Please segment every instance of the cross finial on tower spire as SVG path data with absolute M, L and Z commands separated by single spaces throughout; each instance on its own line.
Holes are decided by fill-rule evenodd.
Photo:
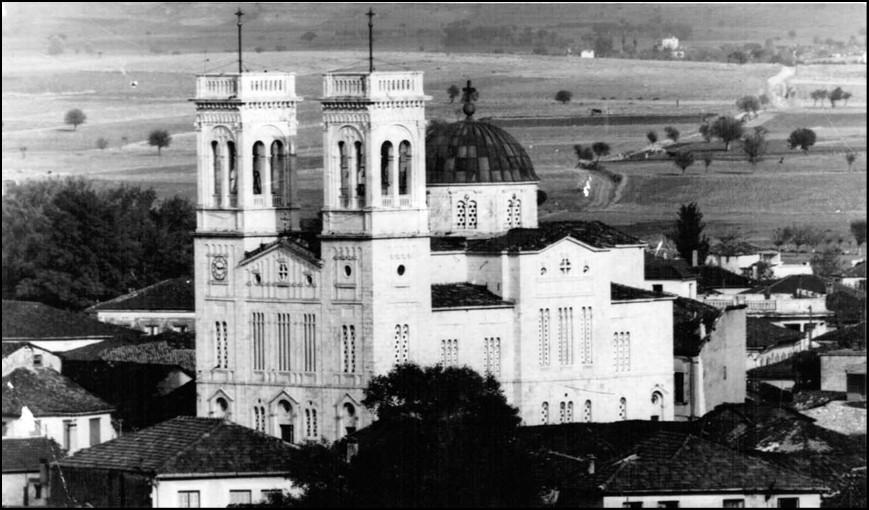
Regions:
M 466 87 L 461 90 L 463 91 L 462 102 L 464 103 L 463 108 L 463 112 L 469 117 L 471 117 L 475 111 L 475 107 L 474 103 L 478 98 L 477 89 L 472 87 L 471 80 L 468 80 Z
M 242 62 L 242 22 L 241 20 L 244 13 L 239 6 L 239 8 L 235 14 L 237 16 L 238 38 L 238 71 L 240 75 L 243 71 Z
M 375 14 L 372 8 L 370 8 L 366 15 L 369 19 L 368 25 L 369 29 L 369 72 L 374 72 L 373 55 L 373 18 Z

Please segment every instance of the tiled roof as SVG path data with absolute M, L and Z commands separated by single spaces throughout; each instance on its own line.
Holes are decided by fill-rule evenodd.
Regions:
M 89 468 L 143 472 L 157 475 L 166 474 L 201 473 L 244 473 L 263 472 L 286 473 L 296 464 L 296 447 L 274 437 L 222 419 L 180 416 L 153 426 L 83 450 L 59 462 L 62 468 Z
M 762 318 L 756 317 L 747 317 L 746 348 L 750 350 L 763 350 L 777 345 L 794 343 L 800 341 L 802 335 L 797 331 L 777 326 Z
M 750 288 L 756 283 L 750 279 L 717 266 L 709 265 L 695 267 L 698 277 L 698 286 L 699 290 L 707 290 L 719 288 Z
M 645 255 L 645 280 L 676 280 L 680 281 L 690 279 L 697 279 L 697 276 L 688 263 L 680 259 L 665 259 L 653 256 L 647 252 Z
M 865 293 L 861 293 L 854 289 L 838 284 L 834 284 L 834 291 L 826 295 L 825 300 L 826 308 L 834 313 L 837 321 L 848 324 L 854 323 L 863 320 L 866 303 Z
M 821 278 L 814 275 L 791 275 L 786 277 L 779 279 L 767 285 L 760 285 L 743 292 L 746 294 L 750 293 L 755 294 L 765 293 L 776 294 L 796 294 L 798 290 L 809 291 L 818 294 L 826 294 L 827 290 L 827 283 Z
M 187 276 L 172 279 L 168 279 L 99 304 L 90 307 L 87 311 L 130 310 L 173 310 L 194 312 L 195 308 L 194 295 L 194 286 L 192 277 Z
M 820 354 L 822 356 L 841 356 L 866 357 L 867 352 L 866 350 L 844 349 L 838 349 L 834 350 L 829 350 L 825 351 Z
M 719 309 L 693 299 L 677 297 L 673 305 L 673 325 L 674 329 L 673 346 L 674 356 L 688 356 L 692 357 L 698 355 L 706 339 L 699 336 L 699 332 L 701 321 L 705 326 L 707 334 L 711 333 L 715 320 L 723 313 Z
M 822 343 L 831 343 L 836 348 L 845 348 L 866 349 L 866 322 L 862 322 L 857 324 L 833 330 L 813 338 L 814 341 Z
M 435 284 L 431 286 L 432 309 L 469 307 L 480 306 L 513 306 L 513 303 L 502 300 L 501 298 L 488 290 L 485 285 L 475 285 L 468 283 L 456 283 L 452 284 Z
M 4 415 L 20 413 L 21 407 L 26 406 L 36 417 L 47 416 L 75 415 L 89 413 L 103 413 L 113 411 L 113 407 L 89 392 L 67 377 L 50 368 L 32 370 L 25 368 L 19 368 L 2 378 L 2 403 Z
M 31 438 L 2 438 L 2 473 L 38 472 L 40 468 L 40 460 L 44 459 L 49 462 L 62 458 L 64 453 L 60 445 L 53 440 L 45 437 L 35 437 Z
M 690 434 L 663 431 L 636 445 L 632 456 L 603 467 L 600 479 L 604 493 L 620 493 L 654 491 L 680 492 L 685 491 L 718 491 L 736 489 L 746 492 L 767 492 L 772 488 L 776 493 L 826 490 L 824 483 L 753 455 L 749 455 Z
M 675 297 L 669 294 L 654 292 L 649 290 L 637 288 L 611 282 L 611 301 L 624 301 L 637 300 L 670 298 Z
M 850 268 L 849 268 L 842 273 L 842 277 L 847 278 L 866 278 L 866 262 L 861 262 Z
M 467 251 L 484 252 L 506 252 L 538 251 L 568 236 L 596 248 L 609 248 L 621 245 L 635 245 L 644 244 L 640 240 L 603 223 L 598 221 L 585 222 L 581 221 L 541 222 L 538 228 L 522 228 L 512 229 L 500 236 L 486 239 L 467 239 Z
M 60 338 L 96 338 L 103 337 L 108 338 L 126 336 L 139 336 L 141 332 L 101 322 L 83 313 L 72 312 L 58 309 L 41 303 L 24 301 L 2 300 L 2 337 L 5 341 L 9 339 L 22 340 L 40 340 Z
M 748 378 L 760 380 L 791 380 L 796 379 L 797 375 L 794 364 L 797 358 L 789 357 L 789 358 L 767 365 L 762 366 L 747 370 L 746 374 Z
M 98 360 L 163 365 L 176 365 L 191 374 L 195 374 L 195 336 L 191 333 L 180 333 L 171 331 L 152 336 L 142 337 L 134 341 L 127 339 L 108 340 L 60 353 L 64 359 L 82 361 L 94 361 Z
M 245 253 L 242 264 L 252 260 L 258 256 L 278 246 L 282 246 L 309 261 L 316 264 L 320 263 L 321 251 L 321 243 L 318 236 L 315 232 L 301 231 L 296 232 L 284 232 L 277 240 L 270 243 L 264 243 L 255 249 Z

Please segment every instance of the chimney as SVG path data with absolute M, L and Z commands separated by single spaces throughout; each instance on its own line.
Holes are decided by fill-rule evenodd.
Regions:
M 698 251 L 696 250 L 692 250 L 691 257 L 691 263 L 692 267 L 697 267 L 698 265 Z
M 352 437 L 347 439 L 346 446 L 346 451 L 345 462 L 349 464 L 358 453 L 359 448 L 357 439 Z
M 593 454 L 588 456 L 589 463 L 588 466 L 588 474 L 592 474 L 591 475 L 595 474 L 595 461 L 596 457 Z

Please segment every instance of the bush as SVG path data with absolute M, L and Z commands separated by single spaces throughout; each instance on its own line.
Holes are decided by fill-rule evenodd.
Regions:
M 109 141 L 105 138 L 102 137 L 97 139 L 96 143 L 97 149 L 98 147 L 101 151 L 102 150 L 108 147 L 109 143 Z
M 564 104 L 571 101 L 572 97 L 572 92 L 565 90 L 559 90 L 555 96 L 555 100 Z

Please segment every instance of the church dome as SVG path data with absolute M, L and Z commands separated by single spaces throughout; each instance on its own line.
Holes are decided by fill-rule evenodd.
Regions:
M 428 185 L 447 184 L 457 184 L 537 182 L 538 178 L 534 171 L 532 162 L 524 148 L 508 133 L 495 125 L 482 121 L 474 121 L 469 114 L 469 119 L 449 124 L 431 126 L 426 137 L 426 176 Z

